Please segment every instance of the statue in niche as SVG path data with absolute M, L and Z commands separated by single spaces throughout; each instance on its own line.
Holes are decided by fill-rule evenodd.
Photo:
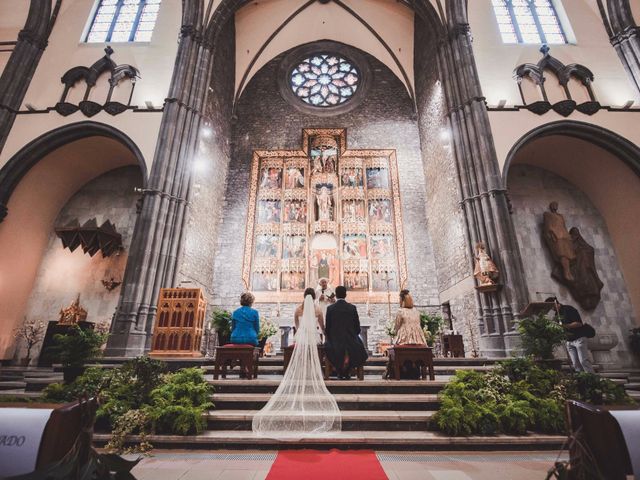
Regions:
M 543 234 L 547 245 L 555 262 L 551 275 L 556 280 L 568 287 L 573 297 L 577 300 L 581 307 L 587 310 L 592 310 L 598 305 L 603 284 L 598 275 L 595 265 L 595 252 L 593 247 L 586 242 L 578 228 L 574 227 L 567 231 L 563 216 L 557 212 L 558 203 L 554 201 L 549 206 L 549 211 L 544 213 Z
M 571 264 L 576 258 L 573 241 L 565 225 L 564 217 L 557 212 L 558 208 L 558 202 L 554 201 L 549 206 L 549 211 L 544 212 L 543 218 L 544 222 L 543 227 L 543 233 L 545 241 L 556 263 L 556 267 L 560 267 L 560 273 L 554 268 L 554 276 L 560 276 L 566 282 L 574 282 L 574 277 L 571 271 Z
M 316 199 L 318 210 L 318 215 L 317 219 L 320 221 L 328 221 L 333 220 L 333 203 L 332 194 L 329 188 L 326 185 L 321 187 L 317 195 Z
M 575 270 L 575 278 L 574 295 L 583 307 L 590 310 L 595 308 L 600 300 L 600 293 L 603 287 L 603 283 L 599 277 L 595 265 L 595 249 L 585 241 L 577 227 L 572 227 L 569 232 L 573 241 L 574 247 L 576 253 Z
M 496 266 L 486 251 L 485 245 L 481 241 L 476 245 L 475 252 L 476 250 L 475 261 L 474 275 L 481 287 L 495 285 L 499 277 L 499 271 Z

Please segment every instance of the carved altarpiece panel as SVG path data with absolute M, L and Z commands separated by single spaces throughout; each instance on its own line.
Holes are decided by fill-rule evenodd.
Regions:
M 317 287 L 320 278 L 327 278 L 333 287 L 342 284 L 350 290 L 349 300 L 353 302 L 387 303 L 387 286 L 392 292 L 406 286 L 407 274 L 396 158 L 395 150 L 347 150 L 345 129 L 303 129 L 302 150 L 254 151 L 251 169 L 251 181 L 243 269 L 243 281 L 246 288 L 254 293 L 258 302 L 298 302 L 305 287 Z

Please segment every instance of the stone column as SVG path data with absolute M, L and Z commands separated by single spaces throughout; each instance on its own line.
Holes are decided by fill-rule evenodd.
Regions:
M 460 11 L 450 15 L 450 25 L 438 51 L 437 60 L 448 107 L 448 121 L 452 136 L 462 205 L 469 247 L 472 252 L 476 242 L 483 242 L 500 270 L 503 287 L 500 291 L 487 294 L 476 292 L 477 314 L 481 333 L 480 348 L 483 355 L 494 356 L 503 356 L 517 345 L 517 336 L 514 330 L 514 317 L 527 302 L 528 297 L 524 270 L 510 213 L 493 141 L 492 134 L 484 98 L 482 94 L 473 53 L 469 25 L 460 20 Z M 470 274 L 474 267 L 470 263 Z
M 147 189 L 143 193 L 143 205 L 136 226 L 120 299 L 114 318 L 106 353 L 110 356 L 131 356 L 138 355 L 149 349 L 160 287 L 174 287 L 176 280 L 176 269 L 184 226 L 184 219 L 189 200 L 192 180 L 192 162 L 197 144 L 208 82 L 210 77 L 211 45 L 203 40 L 201 2 L 184 2 L 183 26 L 169 96 L 165 101 L 163 117 Z
M 625 69 L 629 75 L 636 90 L 640 97 L 640 27 L 638 27 L 634 19 L 630 5 L 630 0 L 606 0 L 606 9 L 602 0 L 598 0 L 598 5 L 604 24 L 606 30 L 612 44 L 623 64 Z
M 15 119 L 16 114 L 22 103 L 43 52 L 47 45 L 50 32 L 60 7 L 60 0 L 57 1 L 52 13 L 52 0 L 31 0 L 29 11 L 24 28 L 19 32 L 17 42 L 5 67 L 0 78 L 0 151 L 2 151 Z M 0 221 L 3 210 L 6 215 L 6 207 L 0 204 Z

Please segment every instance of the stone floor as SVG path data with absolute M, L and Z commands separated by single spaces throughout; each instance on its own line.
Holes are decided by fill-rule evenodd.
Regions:
M 406 453 L 378 452 L 378 458 L 389 479 L 396 480 L 534 480 L 544 479 L 548 470 L 557 459 L 557 452 L 501 452 L 479 453 L 447 452 L 427 453 Z M 133 471 L 138 480 L 262 480 L 266 478 L 277 452 L 223 452 L 207 453 L 185 452 L 170 452 L 164 451 L 142 461 Z M 344 479 L 334 477 L 330 480 L 358 480 L 345 471 Z

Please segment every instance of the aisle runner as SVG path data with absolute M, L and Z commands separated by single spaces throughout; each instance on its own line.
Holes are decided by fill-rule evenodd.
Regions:
M 358 451 L 344 451 L 334 450 L 328 451 L 302 450 L 298 451 L 280 451 L 265 480 L 370 480 L 389 480 L 373 451 L 364 450 Z

